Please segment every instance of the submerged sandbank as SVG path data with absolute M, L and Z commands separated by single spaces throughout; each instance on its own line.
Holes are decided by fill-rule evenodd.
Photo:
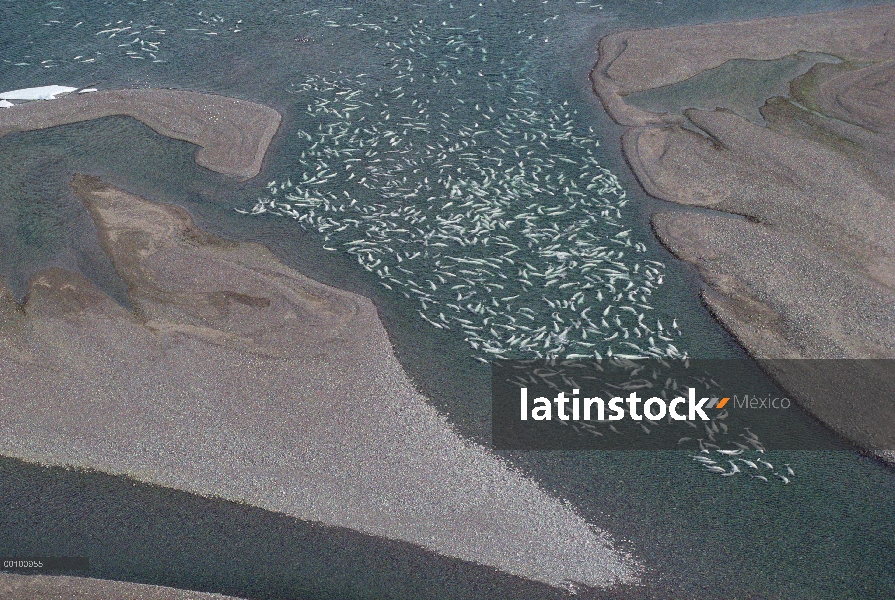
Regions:
M 263 246 L 228 242 L 198 230 L 184 209 L 154 203 L 110 187 L 93 178 L 77 176 L 73 186 L 96 223 L 101 245 L 126 283 L 135 312 L 129 313 L 79 275 L 53 268 L 32 278 L 24 305 L 15 304 L 8 292 L 0 305 L 0 392 L 7 401 L 0 408 L 0 454 L 34 462 L 92 468 L 194 493 L 238 501 L 304 519 L 416 544 L 440 554 L 490 566 L 511 574 L 557 586 L 568 580 L 602 587 L 635 579 L 633 562 L 615 550 L 606 535 L 484 449 L 466 441 L 416 392 L 397 360 L 374 306 L 368 299 L 314 282 L 282 264 Z
M 0 137 L 13 132 L 30 131 L 117 115 L 131 116 L 163 135 L 202 146 L 195 157 L 199 165 L 223 174 L 242 179 L 249 179 L 259 174 L 266 151 L 281 122 L 281 116 L 275 109 L 256 103 L 222 96 L 187 91 L 154 89 L 121 89 L 69 95 L 52 100 L 33 102 L 12 106 L 0 112 Z
M 673 253 L 697 266 L 705 282 L 703 298 L 710 310 L 755 358 L 895 358 L 895 93 L 895 41 L 886 35 L 895 16 L 892 5 L 855 10 L 743 22 L 615 33 L 600 40 L 600 59 L 592 75 L 595 90 L 612 119 L 629 127 L 623 137 L 623 150 L 636 176 L 650 196 L 681 204 L 705 207 L 709 212 L 670 212 L 652 215 L 653 231 Z M 680 82 L 735 59 L 771 60 L 805 51 L 832 55 L 839 63 L 821 62 L 791 82 L 789 96 L 770 98 L 759 110 L 765 123 L 755 123 L 729 110 L 646 111 L 626 101 L 627 94 Z M 820 371 L 810 373 L 772 373 L 801 403 L 836 430 L 887 459 L 895 458 L 895 393 L 890 386 L 861 392 L 837 388 L 836 373 Z M 879 364 L 867 361 L 853 366 L 866 371 L 866 380 L 876 382 Z

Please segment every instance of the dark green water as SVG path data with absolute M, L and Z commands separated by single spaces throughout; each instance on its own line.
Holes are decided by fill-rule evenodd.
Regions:
M 97 245 L 89 218 L 66 189 L 70 172 L 94 173 L 132 192 L 183 205 L 208 229 L 231 237 L 263 241 L 293 266 L 316 279 L 373 297 L 404 365 L 431 400 L 469 437 L 487 441 L 489 422 L 488 371 L 458 329 L 438 330 L 419 318 L 420 301 L 362 267 L 343 245 L 368 235 L 357 227 L 337 235 L 283 216 L 242 216 L 232 209 L 250 210 L 259 198 L 269 199 L 268 181 L 299 180 L 308 169 L 299 159 L 320 136 L 320 123 L 392 130 L 398 118 L 413 116 L 430 129 L 402 136 L 418 162 L 403 174 L 412 183 L 439 177 L 437 165 L 424 149 L 427 137 L 451 146 L 477 138 L 490 140 L 463 147 L 479 162 L 498 157 L 493 134 L 470 135 L 491 128 L 472 106 L 488 103 L 498 116 L 518 108 L 570 118 L 570 134 L 602 142 L 590 156 L 616 180 L 627 201 L 617 221 L 644 250 L 623 249 L 629 268 L 650 259 L 662 263 L 663 282 L 650 296 L 651 318 L 681 326 L 673 344 L 693 356 L 737 358 L 744 355 L 698 303 L 696 275 L 658 247 L 645 222 L 660 203 L 644 198 L 619 156 L 619 131 L 602 113 L 587 81 L 598 37 L 612 30 L 784 14 L 850 6 L 856 3 L 612 2 L 551 2 L 439 2 L 420 4 L 301 2 L 210 2 L 164 5 L 117 2 L 0 3 L 0 89 L 42 85 L 161 86 L 216 92 L 266 102 L 284 113 L 284 124 L 258 180 L 239 185 L 195 166 L 192 146 L 162 138 L 131 119 L 116 118 L 0 139 L 0 271 L 21 295 L 27 275 L 50 263 L 81 270 L 122 302 L 125 291 Z M 647 567 L 648 590 L 625 590 L 662 597 L 886 598 L 895 596 L 895 497 L 891 472 L 854 453 L 778 453 L 767 460 L 791 463 L 799 475 L 790 486 L 758 487 L 743 479 L 705 476 L 680 453 L 551 453 L 510 453 L 513 462 L 629 548 Z M 394 543 L 308 525 L 257 510 L 200 499 L 100 475 L 38 469 L 4 459 L 2 492 L 4 509 L 3 553 L 87 553 L 94 557 L 95 575 L 257 597 L 445 597 L 468 598 L 545 597 L 552 592 Z M 524 147 L 526 166 L 557 153 L 579 164 L 586 156 L 583 145 L 552 139 L 544 148 L 531 139 L 551 123 L 514 122 L 510 135 Z M 349 118 L 306 108 L 321 96 L 336 103 L 340 90 L 379 105 L 355 109 Z M 387 203 L 376 195 L 391 181 L 382 177 L 379 187 L 344 185 L 326 189 L 369 203 Z M 244 555 L 227 550 L 243 535 L 261 541 Z M 335 164 L 340 158 L 305 156 L 315 173 L 318 158 Z M 433 266 L 423 263 L 410 278 L 426 274 Z M 383 139 L 357 134 L 366 144 Z M 167 548 L 180 560 L 162 559 Z M 565 216 L 573 226 L 581 214 Z M 606 195 L 618 207 L 620 195 Z

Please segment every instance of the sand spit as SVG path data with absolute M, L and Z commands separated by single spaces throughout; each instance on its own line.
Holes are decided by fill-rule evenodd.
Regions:
M 281 122 L 281 115 L 272 108 L 252 102 L 215 95 L 186 91 L 151 89 L 124 89 L 94 92 L 87 94 L 71 94 L 51 101 L 33 102 L 13 106 L 0 112 L 0 137 L 12 132 L 36 130 L 116 115 L 129 116 L 141 121 L 160 134 L 201 146 L 195 159 L 199 165 L 223 174 L 241 179 L 249 179 L 259 174 L 266 151 Z
M 228 242 L 199 231 L 181 208 L 153 203 L 107 186 L 92 177 L 76 176 L 73 186 L 97 224 L 101 244 L 128 286 L 136 315 L 125 311 L 81 276 L 56 269 L 40 273 L 31 280 L 25 304 L 19 307 L 6 292 L 0 308 L 0 454 L 36 462 L 92 468 L 195 493 L 239 501 L 292 516 L 413 543 L 443 555 L 487 565 L 515 575 L 557 586 L 567 580 L 602 586 L 634 579 L 633 565 L 614 550 L 606 536 L 487 451 L 461 439 L 413 387 L 396 358 L 374 306 L 368 299 L 319 284 L 284 266 L 263 246 Z
M 734 23 L 615 33 L 600 40 L 600 59 L 592 75 L 595 90 L 612 118 L 628 128 L 621 143 L 630 165 L 647 193 L 663 200 L 711 209 L 706 213 L 676 212 L 653 215 L 654 232 L 677 256 L 697 266 L 707 284 L 702 297 L 715 315 L 756 358 L 895 358 L 895 60 L 895 40 L 886 35 L 895 19 L 895 5 L 847 11 Z M 789 96 L 769 99 L 759 110 L 766 123 L 755 123 L 726 109 L 649 112 L 630 104 L 625 96 L 632 92 L 671 85 L 735 59 L 772 60 L 804 51 L 834 55 L 839 64 L 819 63 L 791 82 Z M 895 457 L 895 389 L 879 375 L 886 364 L 862 360 L 858 380 L 874 383 L 857 401 L 853 390 L 837 384 L 838 371 L 805 368 L 790 372 L 765 363 L 774 376 L 810 411 L 852 440 L 890 459 Z
M 17 575 L 5 573 L 0 575 L 0 597 L 9 600 L 95 600 L 100 598 L 122 600 L 236 600 L 228 596 L 190 591 L 158 586 L 87 578 L 61 576 Z

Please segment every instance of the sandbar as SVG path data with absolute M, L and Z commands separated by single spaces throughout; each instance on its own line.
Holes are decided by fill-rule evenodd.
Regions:
M 30 280 L 25 304 L 17 304 L 6 289 L 0 297 L 0 439 L 0 454 L 31 462 L 89 468 L 202 495 L 241 502 L 306 520 L 352 529 L 370 535 L 409 542 L 442 555 L 490 566 L 511 574 L 556 586 L 573 581 L 596 587 L 636 580 L 634 561 L 615 550 L 607 534 L 588 524 L 567 505 L 484 449 L 460 437 L 445 419 L 417 392 L 401 366 L 371 300 L 315 282 L 284 265 L 264 246 L 222 240 L 197 229 L 187 212 L 176 206 L 158 204 L 112 187 L 93 177 L 75 176 L 72 187 L 95 221 L 101 246 L 128 287 L 133 313 L 124 309 L 79 274 L 56 269 L 43 270 Z
M 895 17 L 895 5 L 732 23 L 613 33 L 600 40 L 600 57 L 590 79 L 610 117 L 626 127 L 621 149 L 647 194 L 676 204 L 700 207 L 700 211 L 668 211 L 651 216 L 655 234 L 676 256 L 697 266 L 705 284 L 701 297 L 712 313 L 775 378 L 808 410 L 843 435 L 887 460 L 895 459 L 895 385 L 882 376 L 890 363 L 868 360 L 855 361 L 841 368 L 862 371 L 855 379 L 874 383 L 859 393 L 836 384 L 837 369 L 788 368 L 770 359 L 895 359 L 895 93 L 895 41 L 887 34 Z M 825 58 L 789 83 L 789 94 L 765 99 L 759 109 L 761 123 L 728 108 L 645 110 L 628 97 L 634 92 L 675 85 L 733 60 L 774 60 L 804 52 L 821 53 Z
M 888 37 L 895 9 L 890 5 L 859 9 L 725 23 L 717 23 L 683 27 L 615 32 L 603 37 L 599 43 L 599 60 L 591 76 L 596 91 L 610 116 L 621 125 L 634 126 L 665 122 L 676 115 L 663 115 L 640 110 L 625 103 L 624 95 L 680 82 L 735 59 L 773 60 L 803 52 L 828 53 L 844 59 L 864 62 L 891 59 L 892 42 Z
M 239 179 L 251 179 L 260 173 L 265 154 L 281 122 L 281 116 L 276 110 L 258 103 L 216 95 L 188 91 L 159 89 L 118 89 L 92 92 L 88 94 L 71 94 L 52 100 L 30 102 L 9 107 L 0 112 L 0 137 L 11 133 L 37 130 L 117 115 L 129 116 L 142 122 L 160 134 L 202 146 L 196 155 L 196 162 L 203 167 Z
M 95 600 L 99 598 L 122 600 L 237 600 L 229 596 L 184 590 L 167 587 L 99 579 L 64 576 L 22 575 L 3 573 L 0 577 L 0 596 L 7 600 Z

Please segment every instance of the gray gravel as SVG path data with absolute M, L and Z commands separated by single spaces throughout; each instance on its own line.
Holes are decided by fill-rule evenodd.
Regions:
M 0 577 L 0 596 L 6 600 L 95 600 L 99 599 L 132 600 L 237 600 L 228 596 L 175 589 L 166 587 L 79 577 L 31 575 L 21 575 L 2 573 Z
M 608 536 L 583 520 L 572 509 L 484 449 L 466 441 L 416 392 L 399 364 L 373 304 L 365 298 L 319 284 L 284 266 L 263 246 L 226 242 L 198 231 L 183 209 L 155 204 L 111 188 L 94 179 L 77 176 L 74 186 L 98 225 L 101 244 L 130 288 L 136 315 L 126 312 L 81 276 L 56 269 L 33 277 L 23 311 L 8 298 L 0 307 L 0 453 L 34 462 L 92 468 L 199 494 L 234 500 L 301 518 L 413 543 L 444 555 L 491 566 L 506 572 L 557 586 L 568 580 L 601 586 L 635 579 L 635 563 L 614 550 Z

